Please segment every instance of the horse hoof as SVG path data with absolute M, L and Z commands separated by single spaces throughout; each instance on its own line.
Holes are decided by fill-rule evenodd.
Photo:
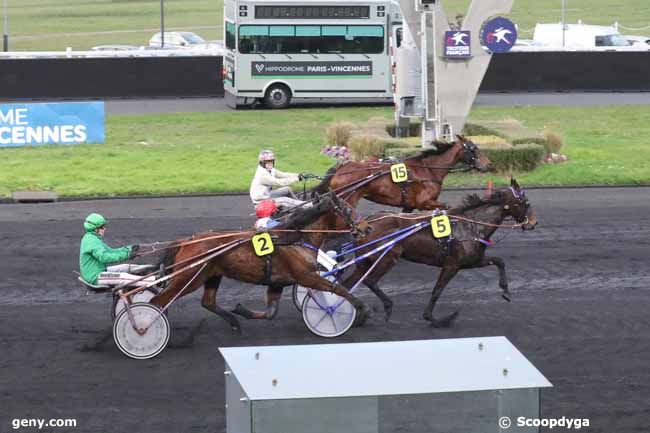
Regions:
M 423 319 L 427 321 L 432 322 L 433 320 L 432 314 L 428 312 L 424 312 L 422 316 Z
M 431 322 L 431 326 L 437 328 L 449 328 L 453 323 L 458 316 L 459 315 L 459 311 L 455 311 L 455 312 L 439 320 L 432 320 Z
M 501 296 L 502 296 L 502 298 L 508 302 L 511 302 L 511 297 L 509 292 L 503 292 Z
M 389 306 L 385 306 L 384 311 L 385 309 L 385 322 L 388 322 L 390 319 L 392 315 L 393 306 L 391 305 L 387 305 Z
M 357 311 L 357 315 L 355 321 L 353 325 L 355 327 L 360 327 L 364 325 L 368 319 L 372 316 L 372 312 L 369 308 L 364 306 L 364 307 L 358 309 Z

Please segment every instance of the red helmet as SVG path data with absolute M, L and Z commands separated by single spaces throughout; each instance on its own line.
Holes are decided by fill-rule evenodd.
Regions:
M 256 214 L 258 218 L 264 218 L 269 217 L 277 210 L 277 206 L 274 200 L 265 200 L 259 203 L 255 208 Z

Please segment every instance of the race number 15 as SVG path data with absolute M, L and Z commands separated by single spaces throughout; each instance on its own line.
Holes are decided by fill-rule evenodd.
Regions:
M 408 174 L 406 166 L 403 162 L 398 164 L 393 164 L 390 169 L 392 181 L 396 183 L 399 182 L 404 182 L 408 180 Z
M 444 215 L 440 215 L 432 218 L 431 221 L 431 225 L 434 238 L 442 238 L 451 235 L 451 225 L 448 216 Z
M 274 252 L 274 246 L 271 237 L 269 233 L 262 233 L 252 237 L 252 242 L 256 255 L 261 257 L 270 254 Z

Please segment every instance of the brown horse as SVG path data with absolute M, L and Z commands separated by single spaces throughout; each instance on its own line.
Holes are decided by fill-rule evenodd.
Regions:
M 322 182 L 312 190 L 321 194 L 331 188 L 355 208 L 362 197 L 379 204 L 402 207 L 406 212 L 415 209 L 430 210 L 445 206 L 437 201 L 442 189 L 443 180 L 457 164 L 463 163 L 470 169 L 476 169 L 482 172 L 491 171 L 491 164 L 487 157 L 481 154 L 477 146 L 471 141 L 459 135 L 455 143 L 434 142 L 436 149 L 424 150 L 418 155 L 403 160 L 408 172 L 408 181 L 397 183 L 393 182 L 390 174 L 391 162 L 358 162 L 352 161 L 331 168 Z
M 440 320 L 433 318 L 433 309 L 444 288 L 460 269 L 478 268 L 493 265 L 499 269 L 499 283 L 504 298 L 509 301 L 510 297 L 504 261 L 498 257 L 485 255 L 485 250 L 492 235 L 507 217 L 512 217 L 523 230 L 532 230 L 537 223 L 533 210 L 524 193 L 513 178 L 510 188 L 498 190 L 483 198 L 473 195 L 466 196 L 462 206 L 448 210 L 452 226 L 452 235 L 446 239 L 438 240 L 433 237 L 430 226 L 425 227 L 398 243 L 386 254 L 363 282 L 369 288 L 383 301 L 387 321 L 391 317 L 393 302 L 379 287 L 377 282 L 402 258 L 412 262 L 442 268 L 423 316 L 425 320 L 430 321 L 433 326 L 447 326 L 457 317 L 458 311 Z M 363 239 L 358 245 L 365 244 L 388 234 L 432 218 L 430 213 L 406 214 L 381 213 L 367 219 L 372 229 L 371 234 Z M 372 265 L 378 255 L 374 255 L 368 260 L 358 263 L 354 272 L 342 284 L 350 288 Z M 357 256 L 363 254 L 368 248 L 357 252 Z
M 266 258 L 257 256 L 250 239 L 255 231 L 246 231 L 233 233 L 219 232 L 200 233 L 179 241 L 180 245 L 168 251 L 163 261 L 175 271 L 192 262 L 207 257 L 221 247 L 227 251 L 211 259 L 202 268 L 180 273 L 172 278 L 164 291 L 152 299 L 152 303 L 162 308 L 174 299 L 191 293 L 203 285 L 204 291 L 201 303 L 203 307 L 225 319 L 234 331 L 240 332 L 240 324 L 233 313 L 252 319 L 272 319 L 277 313 L 283 287 L 298 284 L 318 290 L 332 292 L 348 300 L 357 310 L 358 324 L 362 324 L 368 316 L 368 308 L 343 287 L 320 277 L 317 271 L 316 252 L 302 245 L 303 239 L 318 245 L 322 242 L 323 233 L 303 233 L 293 229 L 301 227 L 308 230 L 327 230 L 336 218 L 340 216 L 358 237 L 364 232 L 363 222 L 358 224 L 353 221 L 354 211 L 332 193 L 331 193 L 318 199 L 311 208 L 294 214 L 290 221 L 271 230 L 274 237 L 274 252 Z M 236 280 L 258 285 L 267 285 L 266 310 L 262 312 L 248 310 L 240 304 L 231 312 L 220 307 L 216 301 L 217 290 L 223 276 Z

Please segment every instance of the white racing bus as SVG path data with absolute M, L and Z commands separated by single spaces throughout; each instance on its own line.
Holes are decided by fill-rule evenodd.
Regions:
M 232 107 L 260 102 L 271 108 L 286 108 L 293 98 L 379 98 L 390 101 L 393 94 L 391 43 L 402 20 L 398 3 L 390 0 L 225 0 L 224 27 L 226 50 L 223 61 L 223 75 L 226 104 Z

